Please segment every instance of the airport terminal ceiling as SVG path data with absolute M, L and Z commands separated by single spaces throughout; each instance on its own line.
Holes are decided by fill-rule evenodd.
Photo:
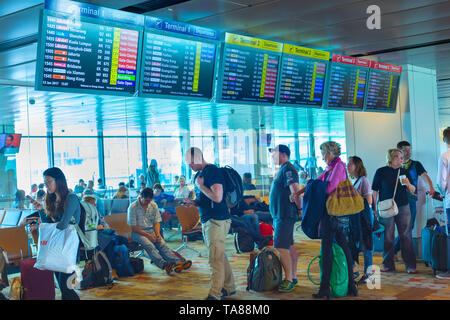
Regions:
M 128 134 L 138 134 L 144 127 L 150 134 L 156 127 L 159 135 L 171 134 L 180 129 L 198 130 L 227 129 L 252 129 L 264 124 L 266 128 L 290 131 L 314 125 L 315 130 L 343 132 L 343 112 L 276 107 L 233 105 L 168 100 L 89 95 L 78 95 L 33 91 L 34 82 L 39 14 L 43 1 L 1 1 L 0 6 L 0 87 L 2 99 L 0 104 L 1 124 L 12 124 L 25 134 L 42 135 L 48 130 L 61 131 L 68 127 L 74 127 L 94 135 L 97 130 L 111 131 L 123 129 L 126 122 Z M 450 119 L 450 42 L 450 30 L 449 26 L 450 2 L 437 0 L 393 1 L 378 2 L 382 12 L 382 30 L 368 30 L 365 25 L 367 15 L 365 11 L 371 1 L 338 0 L 334 1 L 262 0 L 190 0 L 142 14 L 150 15 L 230 32 L 251 35 L 277 41 L 289 42 L 353 56 L 364 56 L 395 64 L 411 64 L 427 68 L 436 69 L 438 82 L 438 98 L 441 122 Z M 139 5 L 143 1 L 114 1 L 94 0 L 81 2 L 118 9 Z M 30 118 L 25 117 L 28 109 Z

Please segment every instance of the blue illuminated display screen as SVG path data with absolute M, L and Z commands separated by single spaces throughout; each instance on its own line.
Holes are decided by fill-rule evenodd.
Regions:
M 212 96 L 214 77 L 214 72 L 216 49 L 216 44 L 202 41 L 192 40 L 146 32 L 144 40 L 143 69 L 140 96 L 160 95 L 177 96 L 206 99 L 210 99 Z
M 358 67 L 337 63 L 332 63 L 331 67 L 328 97 L 328 108 L 343 109 L 353 109 L 362 110 L 364 103 L 366 87 L 366 83 L 368 72 L 367 68 Z

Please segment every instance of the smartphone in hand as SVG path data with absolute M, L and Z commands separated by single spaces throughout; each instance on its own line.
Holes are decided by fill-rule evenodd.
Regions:
M 31 203 L 34 204 L 39 203 L 29 195 L 26 195 L 26 197 L 29 201 L 30 200 Z

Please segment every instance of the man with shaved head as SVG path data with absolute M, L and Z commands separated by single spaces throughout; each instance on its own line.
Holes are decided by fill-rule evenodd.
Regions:
M 211 272 L 210 290 L 206 300 L 219 300 L 222 298 L 230 296 L 235 293 L 235 286 L 234 279 L 231 267 L 225 253 L 225 238 L 229 231 L 231 220 L 231 216 L 225 201 L 224 192 L 225 178 L 222 172 L 216 165 L 207 163 L 203 157 L 202 151 L 199 148 L 193 147 L 186 151 L 185 158 L 186 162 L 193 171 L 197 172 L 194 178 L 195 188 L 196 200 L 184 199 L 186 205 L 196 205 L 199 209 L 204 240 L 208 250 L 209 261 Z

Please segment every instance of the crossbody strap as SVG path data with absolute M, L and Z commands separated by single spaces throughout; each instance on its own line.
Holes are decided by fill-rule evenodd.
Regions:
M 398 169 L 398 173 L 397 175 L 395 187 L 394 192 L 393 199 L 395 199 L 396 192 L 399 178 L 400 168 Z
M 395 202 L 395 198 L 397 187 L 399 177 L 400 169 L 399 167 L 398 172 L 396 182 L 394 190 L 393 198 L 392 198 Z M 377 206 L 379 202 L 380 204 L 380 198 L 378 195 L 377 200 Z

